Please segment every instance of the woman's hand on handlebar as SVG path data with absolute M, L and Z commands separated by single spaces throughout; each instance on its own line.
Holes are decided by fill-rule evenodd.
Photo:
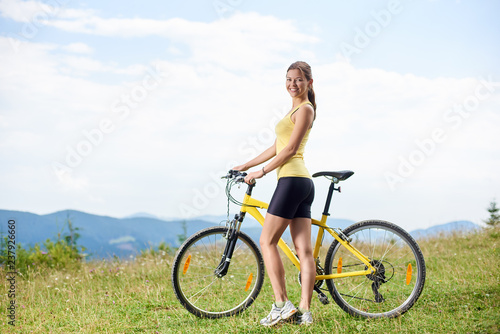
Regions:
M 254 184 L 256 179 L 262 178 L 264 176 L 264 172 L 261 170 L 253 172 L 252 172 L 245 176 L 244 180 L 245 182 L 246 183 L 250 185 Z M 244 171 L 248 170 L 248 167 L 244 164 L 242 165 L 236 166 L 231 169 L 233 170 L 240 171 Z
M 261 170 L 253 172 L 252 172 L 247 175 L 244 180 L 245 182 L 246 183 L 250 185 L 254 184 L 256 179 L 262 178 L 264 175 L 263 171 Z
M 244 172 L 243 171 L 249 170 L 247 169 L 249 168 L 244 165 L 238 165 L 240 166 L 236 166 L 231 169 L 233 170 L 240 171 Z

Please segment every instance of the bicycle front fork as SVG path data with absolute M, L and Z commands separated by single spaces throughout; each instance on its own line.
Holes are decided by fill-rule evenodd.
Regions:
M 215 270 L 214 273 L 217 277 L 222 278 L 227 274 L 232 256 L 238 239 L 237 230 L 233 228 L 228 229 L 227 242 L 222 256 L 221 261 Z

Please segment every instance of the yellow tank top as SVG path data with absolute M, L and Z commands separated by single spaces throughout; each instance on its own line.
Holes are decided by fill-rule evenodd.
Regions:
M 309 128 L 305 134 L 299 147 L 295 155 L 290 158 L 286 163 L 277 168 L 277 173 L 278 179 L 282 177 L 299 177 L 312 178 L 306 168 L 303 157 L 305 145 L 306 145 L 309 135 L 311 129 Z M 277 124 L 275 130 L 277 138 L 276 143 L 276 154 L 280 153 L 288 143 L 295 125 L 291 120 L 291 116 L 304 104 L 313 104 L 309 102 L 306 102 L 299 105 L 280 121 Z

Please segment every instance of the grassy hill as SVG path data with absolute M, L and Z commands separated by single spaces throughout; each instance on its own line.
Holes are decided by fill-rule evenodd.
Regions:
M 423 294 L 413 308 L 398 319 L 377 319 L 371 320 L 354 318 L 346 314 L 334 303 L 324 306 L 314 297 L 312 307 L 315 323 L 307 328 L 299 328 L 295 325 L 286 323 L 270 329 L 259 326 L 258 320 L 268 314 L 272 300 L 272 291 L 267 277 L 257 301 L 240 316 L 216 320 L 199 319 L 184 310 L 176 300 L 170 282 L 172 255 L 164 252 L 138 257 L 133 261 L 94 261 L 83 263 L 79 269 L 60 270 L 31 268 L 28 276 L 17 276 L 16 289 L 17 308 L 15 328 L 7 324 L 6 310 L 9 300 L 5 293 L 9 288 L 9 283 L 5 280 L 0 281 L 1 291 L 0 296 L 2 318 L 0 325 L 0 333 L 306 333 L 498 333 L 500 329 L 500 230 L 480 230 L 469 234 L 456 234 L 419 240 L 427 265 L 427 278 Z M 290 299 L 297 301 L 300 293 L 295 269 L 285 262 Z M 6 271 L 0 267 L 0 275 L 6 278 Z

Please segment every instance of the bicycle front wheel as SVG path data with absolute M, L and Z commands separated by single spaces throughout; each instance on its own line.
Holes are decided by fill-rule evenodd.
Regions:
M 261 290 L 264 278 L 264 262 L 260 251 L 253 240 L 247 235 L 242 232 L 238 232 L 237 241 L 227 274 L 220 278 L 214 273 L 220 263 L 227 242 L 226 235 L 229 228 L 223 227 L 211 227 L 198 232 L 186 240 L 179 249 L 174 261 L 172 272 L 172 283 L 177 298 L 188 311 L 199 317 L 217 318 L 235 315 L 241 312 L 251 305 Z
M 418 245 L 415 241 L 405 230 L 392 223 L 376 220 L 358 222 L 342 231 L 345 235 L 352 239 L 351 245 L 368 257 L 372 266 L 376 268 L 376 272 L 370 275 L 356 276 L 327 280 L 327 285 L 330 293 L 335 301 L 343 310 L 352 315 L 370 318 L 387 317 L 397 317 L 411 308 L 421 294 L 424 286 L 426 271 L 424 258 Z M 366 270 L 367 266 L 363 263 L 336 240 L 330 246 L 325 260 L 326 274 L 343 273 Z

